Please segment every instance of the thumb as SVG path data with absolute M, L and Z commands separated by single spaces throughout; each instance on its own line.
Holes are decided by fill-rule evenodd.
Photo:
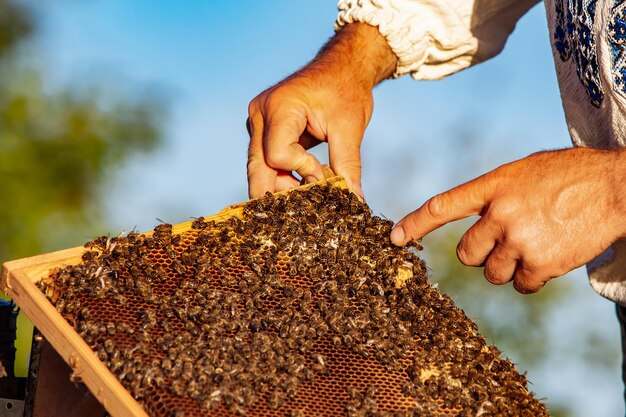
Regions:
M 404 246 L 410 240 L 417 240 L 434 230 L 450 222 L 474 215 L 479 215 L 486 203 L 486 184 L 482 176 L 474 180 L 437 195 L 425 202 L 422 206 L 399 221 L 391 232 L 390 238 L 395 245 Z
M 328 137 L 329 149 L 329 159 L 331 167 L 335 173 L 344 177 L 347 183 L 348 187 L 364 198 L 361 186 L 361 162 L 360 147 L 364 130 L 356 126 L 344 125 L 335 130 L 333 135 Z
M 312 178 L 318 180 L 323 178 L 321 163 L 300 144 L 299 139 L 305 129 L 307 120 L 305 116 L 295 109 L 287 109 L 289 110 L 277 111 L 268 118 L 264 134 L 264 148 L 265 160 L 268 166 L 279 171 L 296 172 L 303 178 Z

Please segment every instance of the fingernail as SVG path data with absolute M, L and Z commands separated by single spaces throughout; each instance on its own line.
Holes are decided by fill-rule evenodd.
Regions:
M 392 243 L 398 246 L 402 246 L 404 242 L 405 236 L 405 234 L 402 226 L 397 226 L 391 231 L 390 238 L 392 242 Z
M 310 175 L 312 176 L 307 176 L 304 178 L 304 182 L 308 184 L 309 183 L 315 182 L 319 180 L 314 176 Z

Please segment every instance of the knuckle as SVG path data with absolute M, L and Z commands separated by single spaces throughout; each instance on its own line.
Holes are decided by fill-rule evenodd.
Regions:
M 521 294 L 527 295 L 528 294 L 536 293 L 539 289 L 517 279 L 515 279 L 513 285 L 515 290 Z
M 285 105 L 285 99 L 288 95 L 283 94 L 281 86 L 277 85 L 269 88 L 261 93 L 253 99 L 250 102 L 248 106 L 248 113 L 251 117 L 259 114 L 264 117 L 268 114 L 276 111 Z
M 417 216 L 415 211 L 405 217 L 399 224 L 401 224 L 406 236 L 406 240 L 416 238 L 414 231 L 418 228 Z
M 248 174 L 249 176 L 253 174 L 256 170 L 259 167 L 263 165 L 263 161 L 261 156 L 255 154 L 249 153 L 247 163 L 247 168 Z
M 456 253 L 457 257 L 461 263 L 467 266 L 474 266 L 472 262 L 472 259 L 469 253 L 465 237 L 464 238 L 463 237 L 457 246 L 456 251 Z
M 250 101 L 248 105 L 248 112 L 249 118 L 253 118 L 253 117 L 259 110 L 259 103 L 261 95 L 259 95 Z
M 473 226 L 463 235 L 457 246 L 456 253 L 458 258 L 464 265 L 471 266 L 480 266 L 485 259 L 485 255 L 482 251 L 480 242 L 481 238 L 477 234 L 476 230 Z
M 360 159 L 355 157 L 348 157 L 336 162 L 331 166 L 338 175 L 342 175 L 344 177 L 348 180 L 354 182 L 360 182 L 362 168 Z
M 483 274 L 486 280 L 491 283 L 494 284 L 498 284 L 499 282 L 496 275 L 495 275 L 493 270 L 486 265 L 483 270 Z
M 280 109 L 284 106 L 286 102 L 284 93 L 283 95 L 280 89 L 276 89 L 269 93 L 264 97 L 264 101 L 263 106 L 264 110 L 269 113 L 275 112 Z
M 513 216 L 519 207 L 519 205 L 513 203 L 505 199 L 500 199 L 489 208 L 489 213 L 492 218 L 496 221 L 501 222 L 505 221 Z
M 520 254 L 524 257 L 526 257 L 531 253 L 536 254 L 537 252 L 533 250 L 532 245 L 532 240 L 528 239 L 528 237 L 523 231 L 516 227 L 511 227 L 506 230 L 505 237 L 506 246 L 511 250 L 516 252 Z
M 433 218 L 438 219 L 444 217 L 448 199 L 445 194 L 438 194 L 429 200 L 426 204 L 426 209 L 428 214 Z
M 484 263 L 484 267 L 483 274 L 488 281 L 496 285 L 500 285 L 505 284 L 513 280 L 517 265 L 517 260 L 512 256 L 510 254 L 507 248 L 500 244 L 497 245 L 487 257 Z
M 339 163 L 344 169 L 346 168 L 348 169 L 361 171 L 362 167 L 360 155 L 358 153 L 355 155 L 343 155 L 343 157 L 339 162 Z
M 269 150 L 265 156 L 265 163 L 272 168 L 277 169 L 281 169 L 285 168 L 290 165 L 291 160 L 290 155 L 284 148 L 274 148 Z
M 529 267 L 528 263 L 526 263 L 526 266 L 523 266 L 517 269 L 514 276 L 513 286 L 516 291 L 522 294 L 530 294 L 538 292 L 542 288 L 545 283 L 536 272 L 538 270 L 533 267 Z
M 487 281 L 495 285 L 499 285 L 504 284 L 510 281 L 511 277 L 504 276 L 501 270 L 495 266 L 490 261 L 484 266 L 483 274 Z

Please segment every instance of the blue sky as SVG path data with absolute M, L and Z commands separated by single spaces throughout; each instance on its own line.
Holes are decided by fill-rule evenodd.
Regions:
M 54 2 L 36 2 L 41 25 L 32 59 L 47 69 L 45 82 L 51 89 L 58 85 L 102 83 L 132 96 L 146 90 L 158 91 L 170 102 L 170 116 L 166 123 L 167 145 L 154 155 L 138 158 L 119 172 L 107 210 L 112 230 L 151 229 L 159 217 L 174 224 L 199 215 L 207 215 L 246 198 L 245 158 L 248 140 L 244 124 L 248 102 L 258 93 L 306 63 L 332 34 L 337 4 L 333 1 L 223 1 L 101 0 L 85 2 L 62 0 Z M 395 220 L 421 204 L 428 197 L 503 164 L 538 150 L 570 146 L 556 81 L 543 5 L 539 5 L 520 21 L 502 54 L 493 60 L 439 82 L 417 82 L 407 78 L 385 82 L 375 90 L 375 113 L 365 136 L 363 186 L 373 210 Z M 621 414 L 619 374 L 588 375 L 571 364 L 556 361 L 554 367 L 535 378 L 534 390 L 545 397 L 564 396 L 579 407 L 581 415 L 612 415 Z M 586 305 L 581 310 L 574 300 L 554 322 L 559 329 L 576 332 L 576 320 L 584 316 L 597 318 L 599 328 L 617 336 L 611 304 L 591 294 L 580 271 L 574 278 Z M 562 380 L 577 381 L 571 390 L 563 389 Z M 324 160 L 324 147 L 315 153 Z
M 129 168 L 135 181 L 123 185 L 129 213 L 118 219 L 120 228 L 136 221 L 132 208 L 140 205 L 145 218 L 176 216 L 179 212 L 209 213 L 245 197 L 245 158 L 247 138 L 244 126 L 248 101 L 261 91 L 303 65 L 331 35 L 336 9 L 335 2 L 262 2 L 188 1 L 184 2 L 146 1 L 108 1 L 80 2 L 60 1 L 39 7 L 44 28 L 40 33 L 40 53 L 52 79 L 59 83 L 101 81 L 132 91 L 139 85 L 163 91 L 172 103 L 168 131 L 169 143 L 149 169 L 140 163 Z M 408 78 L 386 82 L 376 90 L 376 110 L 364 140 L 364 187 L 371 204 L 387 212 L 416 206 L 430 195 L 500 164 L 540 149 L 568 146 L 568 142 L 551 59 L 542 7 L 538 6 L 521 22 L 502 55 L 491 61 L 440 82 L 416 82 Z M 449 159 L 448 138 L 468 129 L 480 132 L 472 149 L 483 149 L 480 167 L 468 172 L 441 173 Z M 402 183 L 408 194 L 397 198 L 391 208 L 377 198 L 377 188 L 406 171 L 392 169 L 388 160 L 406 152 L 415 154 L 426 175 L 413 175 Z M 209 192 L 199 197 L 194 190 L 204 186 Z M 193 187 L 180 187 L 184 183 L 192 182 L 191 177 L 199 180 Z M 165 195 L 170 195 L 165 204 L 154 204 Z M 152 227 L 151 223 L 137 225 L 141 228 Z

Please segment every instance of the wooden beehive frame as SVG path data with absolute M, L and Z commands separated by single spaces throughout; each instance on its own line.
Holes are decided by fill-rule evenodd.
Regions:
M 77 333 L 55 308 L 35 284 L 41 279 L 48 275 L 51 269 L 80 263 L 82 254 L 87 250 L 83 246 L 7 262 L 3 264 L 0 276 L 0 289 L 14 300 L 59 354 L 113 417 L 148 417 L 141 405 L 135 400 Z M 241 217 L 245 202 L 227 207 L 215 215 L 204 218 L 208 221 L 220 221 L 234 216 Z M 327 184 L 347 188 L 345 181 L 342 177 L 335 175 L 328 167 L 324 167 L 325 180 L 303 185 L 297 189 L 305 189 L 314 185 Z M 190 229 L 192 222 L 186 222 L 173 226 L 173 233 L 182 233 Z M 289 193 L 288 190 L 277 194 Z

